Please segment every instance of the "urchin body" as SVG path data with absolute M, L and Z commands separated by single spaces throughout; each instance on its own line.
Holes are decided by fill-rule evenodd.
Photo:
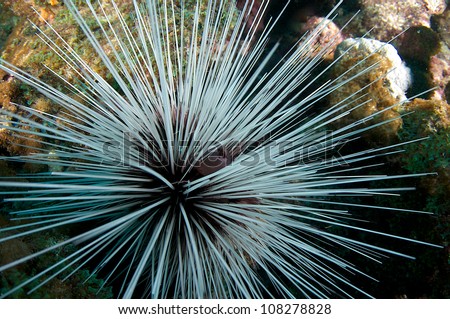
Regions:
M 69 243 L 78 244 L 79 249 L 56 265 L 37 274 L 32 280 L 52 272 L 50 279 L 72 265 L 83 266 L 94 258 L 99 261 L 94 273 L 107 268 L 106 281 L 120 276 L 120 297 L 189 298 L 296 296 L 296 291 L 307 297 L 350 296 L 350 292 L 359 289 L 346 279 L 345 273 L 359 272 L 351 264 L 329 252 L 329 247 L 340 246 L 375 260 L 390 250 L 340 236 L 327 230 L 328 226 L 345 227 L 364 232 L 377 232 L 347 224 L 345 203 L 335 209 L 313 207 L 311 203 L 329 204 L 327 198 L 341 195 L 364 196 L 376 193 L 390 193 L 393 189 L 366 189 L 358 186 L 361 182 L 403 177 L 367 176 L 355 173 L 363 161 L 389 149 L 369 150 L 336 158 L 325 155 L 369 128 L 351 124 L 330 135 L 325 130 L 328 124 L 336 120 L 347 105 L 345 101 L 316 116 L 299 120 L 309 107 L 344 84 L 333 81 L 299 100 L 314 80 L 311 73 L 327 50 L 310 55 L 315 37 L 325 25 L 319 25 L 284 61 L 271 70 L 266 70 L 270 54 L 263 56 L 269 30 L 254 38 L 265 7 L 261 7 L 248 31 L 247 14 L 252 3 L 248 1 L 239 13 L 231 1 L 198 1 L 194 7 L 194 20 L 187 22 L 175 15 L 174 2 L 134 1 L 136 24 L 133 29 L 120 18 L 118 25 L 112 25 L 100 7 L 87 2 L 108 44 L 109 56 L 71 0 L 65 2 L 120 88 L 120 93 L 104 80 L 63 41 L 58 47 L 44 32 L 41 36 L 78 74 L 85 88 L 65 82 L 72 94 L 65 94 L 2 61 L 0 68 L 29 84 L 69 112 L 75 120 L 42 113 L 23 107 L 38 120 L 12 115 L 15 119 L 29 124 L 40 138 L 51 140 L 45 148 L 30 156 L 9 159 L 24 162 L 59 165 L 63 170 L 47 173 L 45 182 L 5 182 L 6 186 L 25 196 L 6 200 L 44 204 L 45 208 L 32 208 L 18 213 L 31 218 L 28 224 L 9 228 L 20 232 L 0 239 L 4 241 L 58 227 L 89 222 L 90 228 L 67 240 L 37 253 L 0 267 L 2 271 Z M 28 280 L 6 294 L 10 294 L 32 282 Z M 20 134 L 20 129 L 10 125 L 3 126 Z M 201 4 L 207 8 L 200 13 Z

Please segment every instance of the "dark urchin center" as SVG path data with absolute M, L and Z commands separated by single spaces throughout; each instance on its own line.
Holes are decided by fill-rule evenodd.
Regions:
M 186 188 L 188 181 L 185 181 L 179 180 L 173 183 L 172 182 L 173 189 L 167 187 L 165 193 L 170 199 L 170 205 L 177 207 L 180 205 L 182 205 L 190 211 L 192 211 L 194 207 L 193 206 L 194 200 L 189 200 L 188 196 L 185 194 Z
M 221 228 L 208 211 L 199 208 L 195 203 L 216 202 L 218 203 L 231 202 L 219 197 L 205 196 L 204 194 L 208 189 L 208 185 L 197 188 L 193 191 L 189 190 L 189 185 L 199 179 L 214 173 L 224 168 L 232 162 L 232 157 L 225 147 L 219 147 L 206 153 L 203 157 L 195 161 L 192 159 L 182 160 L 174 165 L 167 163 L 163 165 L 161 160 L 154 162 L 151 161 L 146 164 L 160 174 L 164 179 L 170 183 L 170 187 L 163 181 L 150 175 L 149 182 L 145 187 L 149 188 L 162 189 L 160 194 L 161 198 L 168 198 L 167 204 L 170 208 L 171 213 L 180 216 L 182 206 L 189 219 L 194 219 L 199 223 L 210 226 L 206 228 L 214 227 L 218 232 Z M 210 229 L 205 229 L 210 234 Z M 187 167 L 185 163 L 190 163 Z

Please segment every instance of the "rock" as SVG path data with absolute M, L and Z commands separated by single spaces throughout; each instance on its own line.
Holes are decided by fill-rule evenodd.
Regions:
M 445 101 L 450 101 L 446 93 L 446 88 L 450 82 L 450 49 L 445 46 L 439 53 L 431 57 L 428 67 L 428 71 L 429 83 L 430 87 L 437 87 L 437 89 L 431 93 L 431 98 L 438 99 Z
M 306 33 L 313 34 L 316 32 L 319 33 L 314 37 L 314 41 L 308 45 L 311 47 L 311 53 L 313 57 L 319 54 L 322 55 L 323 59 L 327 61 L 333 60 L 334 54 L 337 47 L 343 40 L 343 36 L 338 26 L 331 20 L 322 17 L 312 16 L 302 25 L 300 30 L 302 34 Z M 300 45 L 304 45 L 303 41 Z
M 349 102 L 344 111 L 348 111 L 364 101 L 364 104 L 352 110 L 334 123 L 338 127 L 343 127 L 377 114 L 374 118 L 360 123 L 364 127 L 387 121 L 390 122 L 367 131 L 365 137 L 368 143 L 376 146 L 392 144 L 396 140 L 398 131 L 402 123 L 399 117 L 402 101 L 406 100 L 406 91 L 411 83 L 410 71 L 403 62 L 392 45 L 375 40 L 357 38 L 344 40 L 337 48 L 335 58 L 335 63 L 333 67 L 332 78 L 337 78 L 339 83 L 349 81 L 331 93 L 329 97 L 330 107 L 334 107 L 347 97 L 354 95 L 355 99 Z M 345 76 L 339 77 L 340 73 Z
M 440 225 L 448 229 L 440 234 L 450 239 L 448 230 L 450 230 L 450 202 L 447 197 L 450 192 L 450 105 L 443 101 L 435 99 L 415 99 L 405 105 L 405 111 L 412 112 L 404 117 L 404 123 L 399 135 L 401 142 L 422 138 L 427 138 L 419 142 L 407 144 L 405 147 L 405 151 L 402 155 L 402 161 L 406 169 L 412 173 L 436 173 L 422 177 L 420 181 L 420 186 L 425 190 L 426 194 L 427 205 L 426 210 L 436 214 Z
M 6 41 L 6 40 L 11 33 L 18 20 L 14 15 L 12 11 L 8 9 L 0 2 L 0 51 L 3 46 Z
M 420 63 L 428 64 L 430 57 L 438 53 L 440 48 L 440 38 L 438 34 L 429 27 L 421 26 L 415 26 L 410 28 L 402 35 L 400 40 L 398 44 L 398 51 L 401 56 L 405 59 L 411 59 L 416 61 Z
M 428 68 L 429 84 L 431 88 L 437 86 L 439 88 L 432 93 L 432 98 L 439 99 L 445 101 L 450 102 L 450 11 L 448 7 L 444 14 L 433 16 L 432 21 L 432 27 L 437 33 L 441 41 L 440 46 L 440 50 L 436 55 L 432 56 L 429 62 Z
M 432 29 L 436 31 L 439 35 L 441 39 L 445 42 L 448 47 L 450 47 L 450 8 L 447 8 L 443 13 L 438 15 L 434 15 L 431 20 L 431 25 Z
M 401 1 L 395 0 L 386 0 L 382 1 L 376 0 L 359 0 L 359 6 L 362 12 L 356 18 L 356 23 L 357 27 L 353 29 L 357 32 L 354 34 L 363 34 L 374 28 L 370 33 L 371 36 L 382 41 L 388 41 L 407 29 L 413 26 L 423 26 L 430 27 L 430 19 L 432 15 L 440 14 L 444 12 L 446 5 L 445 0 L 405 0 Z

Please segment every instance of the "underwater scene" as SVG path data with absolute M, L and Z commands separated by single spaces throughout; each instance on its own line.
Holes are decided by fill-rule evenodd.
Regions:
M 445 0 L 270 0 L 65 0 L 0 0 L 0 298 L 344 298 L 433 299 L 450 297 L 450 4 Z

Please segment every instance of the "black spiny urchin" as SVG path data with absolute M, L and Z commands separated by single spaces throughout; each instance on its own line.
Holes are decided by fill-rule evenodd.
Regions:
M 327 127 L 347 112 L 353 96 L 319 114 L 305 116 L 310 107 L 352 79 L 337 79 L 312 90 L 318 76 L 313 73 L 328 49 L 317 47 L 315 40 L 326 20 L 302 39 L 300 44 L 273 67 L 269 67 L 274 50 L 266 50 L 270 26 L 256 36 L 266 5 L 249 19 L 250 0 L 240 12 L 236 10 L 234 1 L 194 1 L 193 18 L 188 21 L 175 8 L 174 1 L 134 1 L 134 25 L 129 25 L 113 1 L 107 1 L 119 19 L 113 24 L 101 5 L 86 1 L 96 25 L 88 24 L 71 0 L 65 2 L 115 82 L 115 88 L 98 74 L 55 32 L 52 37 L 43 32 L 38 34 L 81 79 L 75 85 L 55 73 L 66 84 L 67 94 L 1 60 L 0 68 L 36 89 L 66 111 L 67 116 L 57 116 L 21 106 L 30 116 L 3 113 L 9 117 L 1 127 L 17 134 L 25 132 L 16 122 L 24 123 L 42 142 L 31 155 L 7 158 L 11 161 L 57 166 L 61 169 L 2 182 L 11 190 L 6 200 L 33 204 L 27 208 L 13 212 L 23 223 L 2 230 L 1 242 L 71 224 L 78 233 L 68 239 L 0 267 L 1 272 L 68 244 L 77 244 L 77 250 L 4 294 L 8 295 L 41 278 L 35 289 L 66 270 L 91 265 L 94 273 L 101 272 L 106 281 L 118 280 L 118 294 L 122 297 L 176 297 L 185 298 L 226 297 L 303 296 L 312 297 L 349 296 L 358 289 L 346 276 L 362 272 L 334 252 L 338 247 L 377 261 L 383 254 L 396 252 L 339 234 L 339 228 L 399 238 L 354 225 L 346 209 L 356 205 L 339 200 L 340 196 L 363 196 L 396 192 L 391 188 L 369 189 L 363 182 L 406 177 L 402 176 L 369 176 L 357 171 L 365 168 L 364 161 L 389 152 L 393 147 L 352 152 L 337 157 L 341 146 L 370 128 L 359 121 L 329 133 Z

